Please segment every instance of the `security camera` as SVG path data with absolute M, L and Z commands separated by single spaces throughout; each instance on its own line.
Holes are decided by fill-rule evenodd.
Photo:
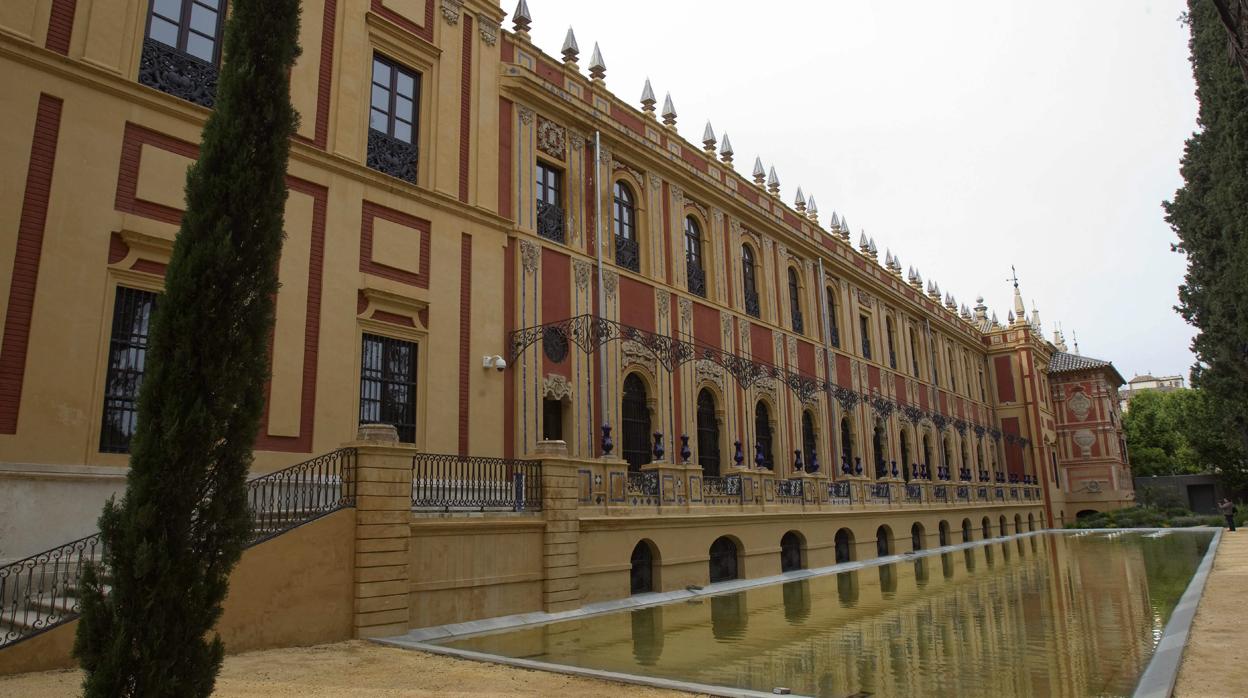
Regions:
M 507 367 L 507 364 L 504 358 L 498 355 L 492 356 L 483 356 L 483 368 L 493 368 L 500 372 L 504 371 Z

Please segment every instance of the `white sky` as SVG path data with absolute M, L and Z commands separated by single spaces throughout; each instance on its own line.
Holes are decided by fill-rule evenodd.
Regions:
M 1178 170 L 1184 139 L 1195 129 L 1196 106 L 1185 29 L 1177 20 L 1184 0 L 942 0 L 747 2 L 742 0 L 611 3 L 590 0 L 529 0 L 533 41 L 556 58 L 568 26 L 575 28 L 585 71 L 596 40 L 602 47 L 609 89 L 635 105 L 648 75 L 661 107 L 665 92 L 672 93 L 681 135 L 698 145 L 708 117 L 717 135 L 730 134 L 737 170 L 748 176 L 756 155 L 778 171 L 784 201 L 792 202 L 797 185 L 817 199 L 823 225 L 834 210 L 849 217 L 855 244 L 861 229 L 891 251 L 970 307 L 980 293 L 1003 322 L 1011 306 L 1010 265 L 1017 265 L 1024 300 L 1040 309 L 1047 339 L 1060 321 L 1068 341 L 1077 333 L 1082 354 L 1112 360 L 1128 380 L 1134 373 L 1188 374 L 1192 330 L 1173 310 L 1186 262 L 1167 245 L 1174 239 L 1160 208 L 1181 183 Z

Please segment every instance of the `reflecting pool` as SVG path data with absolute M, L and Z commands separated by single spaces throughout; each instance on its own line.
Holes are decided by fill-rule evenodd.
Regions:
M 789 687 L 796 695 L 843 696 L 867 693 L 879 696 L 1129 696 L 1148 662 L 1165 625 L 1213 538 L 1210 532 L 1176 531 L 1161 535 L 1142 533 L 1043 534 L 739 592 L 438 643 L 461 649 L 583 667 L 770 692 L 775 687 Z

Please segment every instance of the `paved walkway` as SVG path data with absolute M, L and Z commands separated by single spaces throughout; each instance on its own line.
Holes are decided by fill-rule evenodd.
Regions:
M 1174 695 L 1183 698 L 1213 697 L 1226 698 L 1248 695 L 1248 584 L 1248 529 L 1241 529 L 1234 533 L 1224 532 L 1215 560 L 1196 614 L 1182 662 Z

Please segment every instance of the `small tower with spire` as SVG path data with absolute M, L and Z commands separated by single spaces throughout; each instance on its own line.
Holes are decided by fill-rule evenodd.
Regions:
M 800 186 L 796 190 L 794 205 L 795 210 L 800 213 L 804 213 L 806 209 L 806 204 L 805 197 Z
M 780 185 L 775 168 L 772 166 L 769 171 L 766 183 L 767 191 L 773 196 L 777 198 L 779 197 Z
M 752 173 L 754 183 L 761 188 L 765 187 L 766 179 L 766 171 L 761 161 L 761 157 L 757 156 L 756 157 Z
M 595 42 L 589 67 L 589 71 L 592 81 L 600 86 L 605 84 L 606 66 L 601 54 L 598 43 Z
M 665 97 L 662 114 L 661 114 L 664 125 L 670 129 L 675 130 L 677 114 L 669 91 Z
M 716 144 L 717 140 L 713 130 L 711 122 L 707 120 L 702 138 L 704 150 L 710 157 L 714 158 L 716 150 Z
M 561 52 L 565 66 L 571 69 L 579 72 L 579 67 L 577 63 L 579 55 L 579 48 L 572 28 L 570 25 L 567 30 Z
M 517 38 L 526 42 L 531 40 L 529 29 L 530 29 L 532 18 L 526 0 L 519 0 L 518 4 L 513 14 L 513 31 Z
M 814 195 L 809 195 L 806 202 L 805 211 L 808 218 L 814 223 L 818 224 L 818 210 Z
M 725 163 L 730 165 L 733 161 L 733 150 L 727 132 L 725 132 L 720 143 L 720 159 Z
M 655 110 L 656 99 L 649 79 L 647 76 L 643 89 L 640 101 L 644 115 L 651 119 L 656 119 Z

